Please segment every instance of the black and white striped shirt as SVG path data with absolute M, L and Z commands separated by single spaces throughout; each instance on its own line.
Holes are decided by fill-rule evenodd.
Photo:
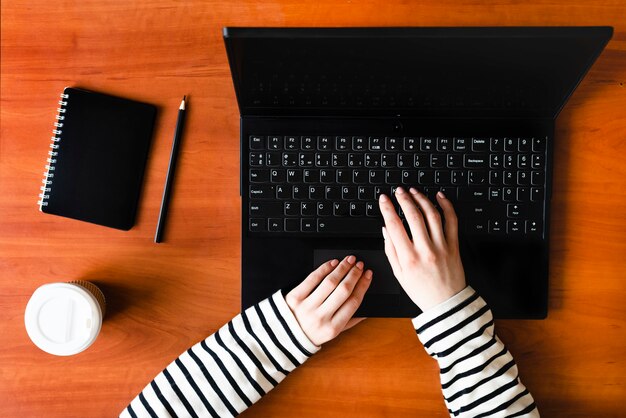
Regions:
M 120 417 L 167 417 L 171 416 L 210 417 L 233 417 L 245 410 L 284 379 L 288 374 L 320 349 L 308 339 L 279 291 L 269 298 L 246 310 L 209 337 L 189 349 L 154 378 L 120 415 Z M 413 319 L 413 324 L 427 352 L 439 362 L 443 395 L 451 416 L 539 417 L 532 396 L 520 381 L 513 358 L 503 344 L 494 334 L 493 318 L 486 304 L 470 286 L 457 295 Z

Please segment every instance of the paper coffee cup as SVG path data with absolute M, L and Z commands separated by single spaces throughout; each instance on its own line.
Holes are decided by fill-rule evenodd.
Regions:
M 36 346 L 48 353 L 61 356 L 67 356 L 79 353 L 88 348 L 96 339 L 100 331 L 105 311 L 105 299 L 99 288 L 92 283 L 84 281 L 75 281 L 66 283 L 52 283 L 41 286 L 34 292 L 27 305 L 25 313 L 25 324 L 28 335 Z

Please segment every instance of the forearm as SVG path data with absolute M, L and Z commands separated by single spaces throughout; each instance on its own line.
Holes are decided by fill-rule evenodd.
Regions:
M 413 319 L 413 323 L 419 338 L 428 353 L 438 361 L 439 365 L 443 395 L 451 416 L 462 416 L 485 417 L 494 415 L 503 416 L 525 416 L 538 417 L 539 415 L 532 396 L 520 381 L 517 367 L 510 353 L 494 333 L 493 317 L 486 303 L 470 286 L 451 298 Z
M 246 310 L 205 340 L 190 348 L 154 378 L 122 413 L 120 417 L 149 416 L 205 416 L 221 417 L 236 416 L 271 390 L 293 370 L 319 349 L 305 335 L 286 303 L 281 293 L 277 292 L 273 296 Z

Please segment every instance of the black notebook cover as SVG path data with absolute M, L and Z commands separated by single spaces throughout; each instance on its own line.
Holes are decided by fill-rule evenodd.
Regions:
M 130 229 L 134 224 L 145 167 L 151 140 L 156 111 L 156 107 L 148 104 L 94 92 L 73 88 L 66 88 L 61 98 L 54 133 L 48 154 L 48 163 L 39 204 L 42 212 L 67 217 L 124 230 Z

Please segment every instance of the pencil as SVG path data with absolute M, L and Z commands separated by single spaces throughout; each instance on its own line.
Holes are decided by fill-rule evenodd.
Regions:
M 179 147 L 185 121 L 186 101 L 186 96 L 184 96 L 179 108 L 176 128 L 171 151 L 165 186 L 162 199 L 160 211 L 154 242 L 159 243 L 163 241 L 163 236 L 168 210 L 171 191 L 176 164 Z

